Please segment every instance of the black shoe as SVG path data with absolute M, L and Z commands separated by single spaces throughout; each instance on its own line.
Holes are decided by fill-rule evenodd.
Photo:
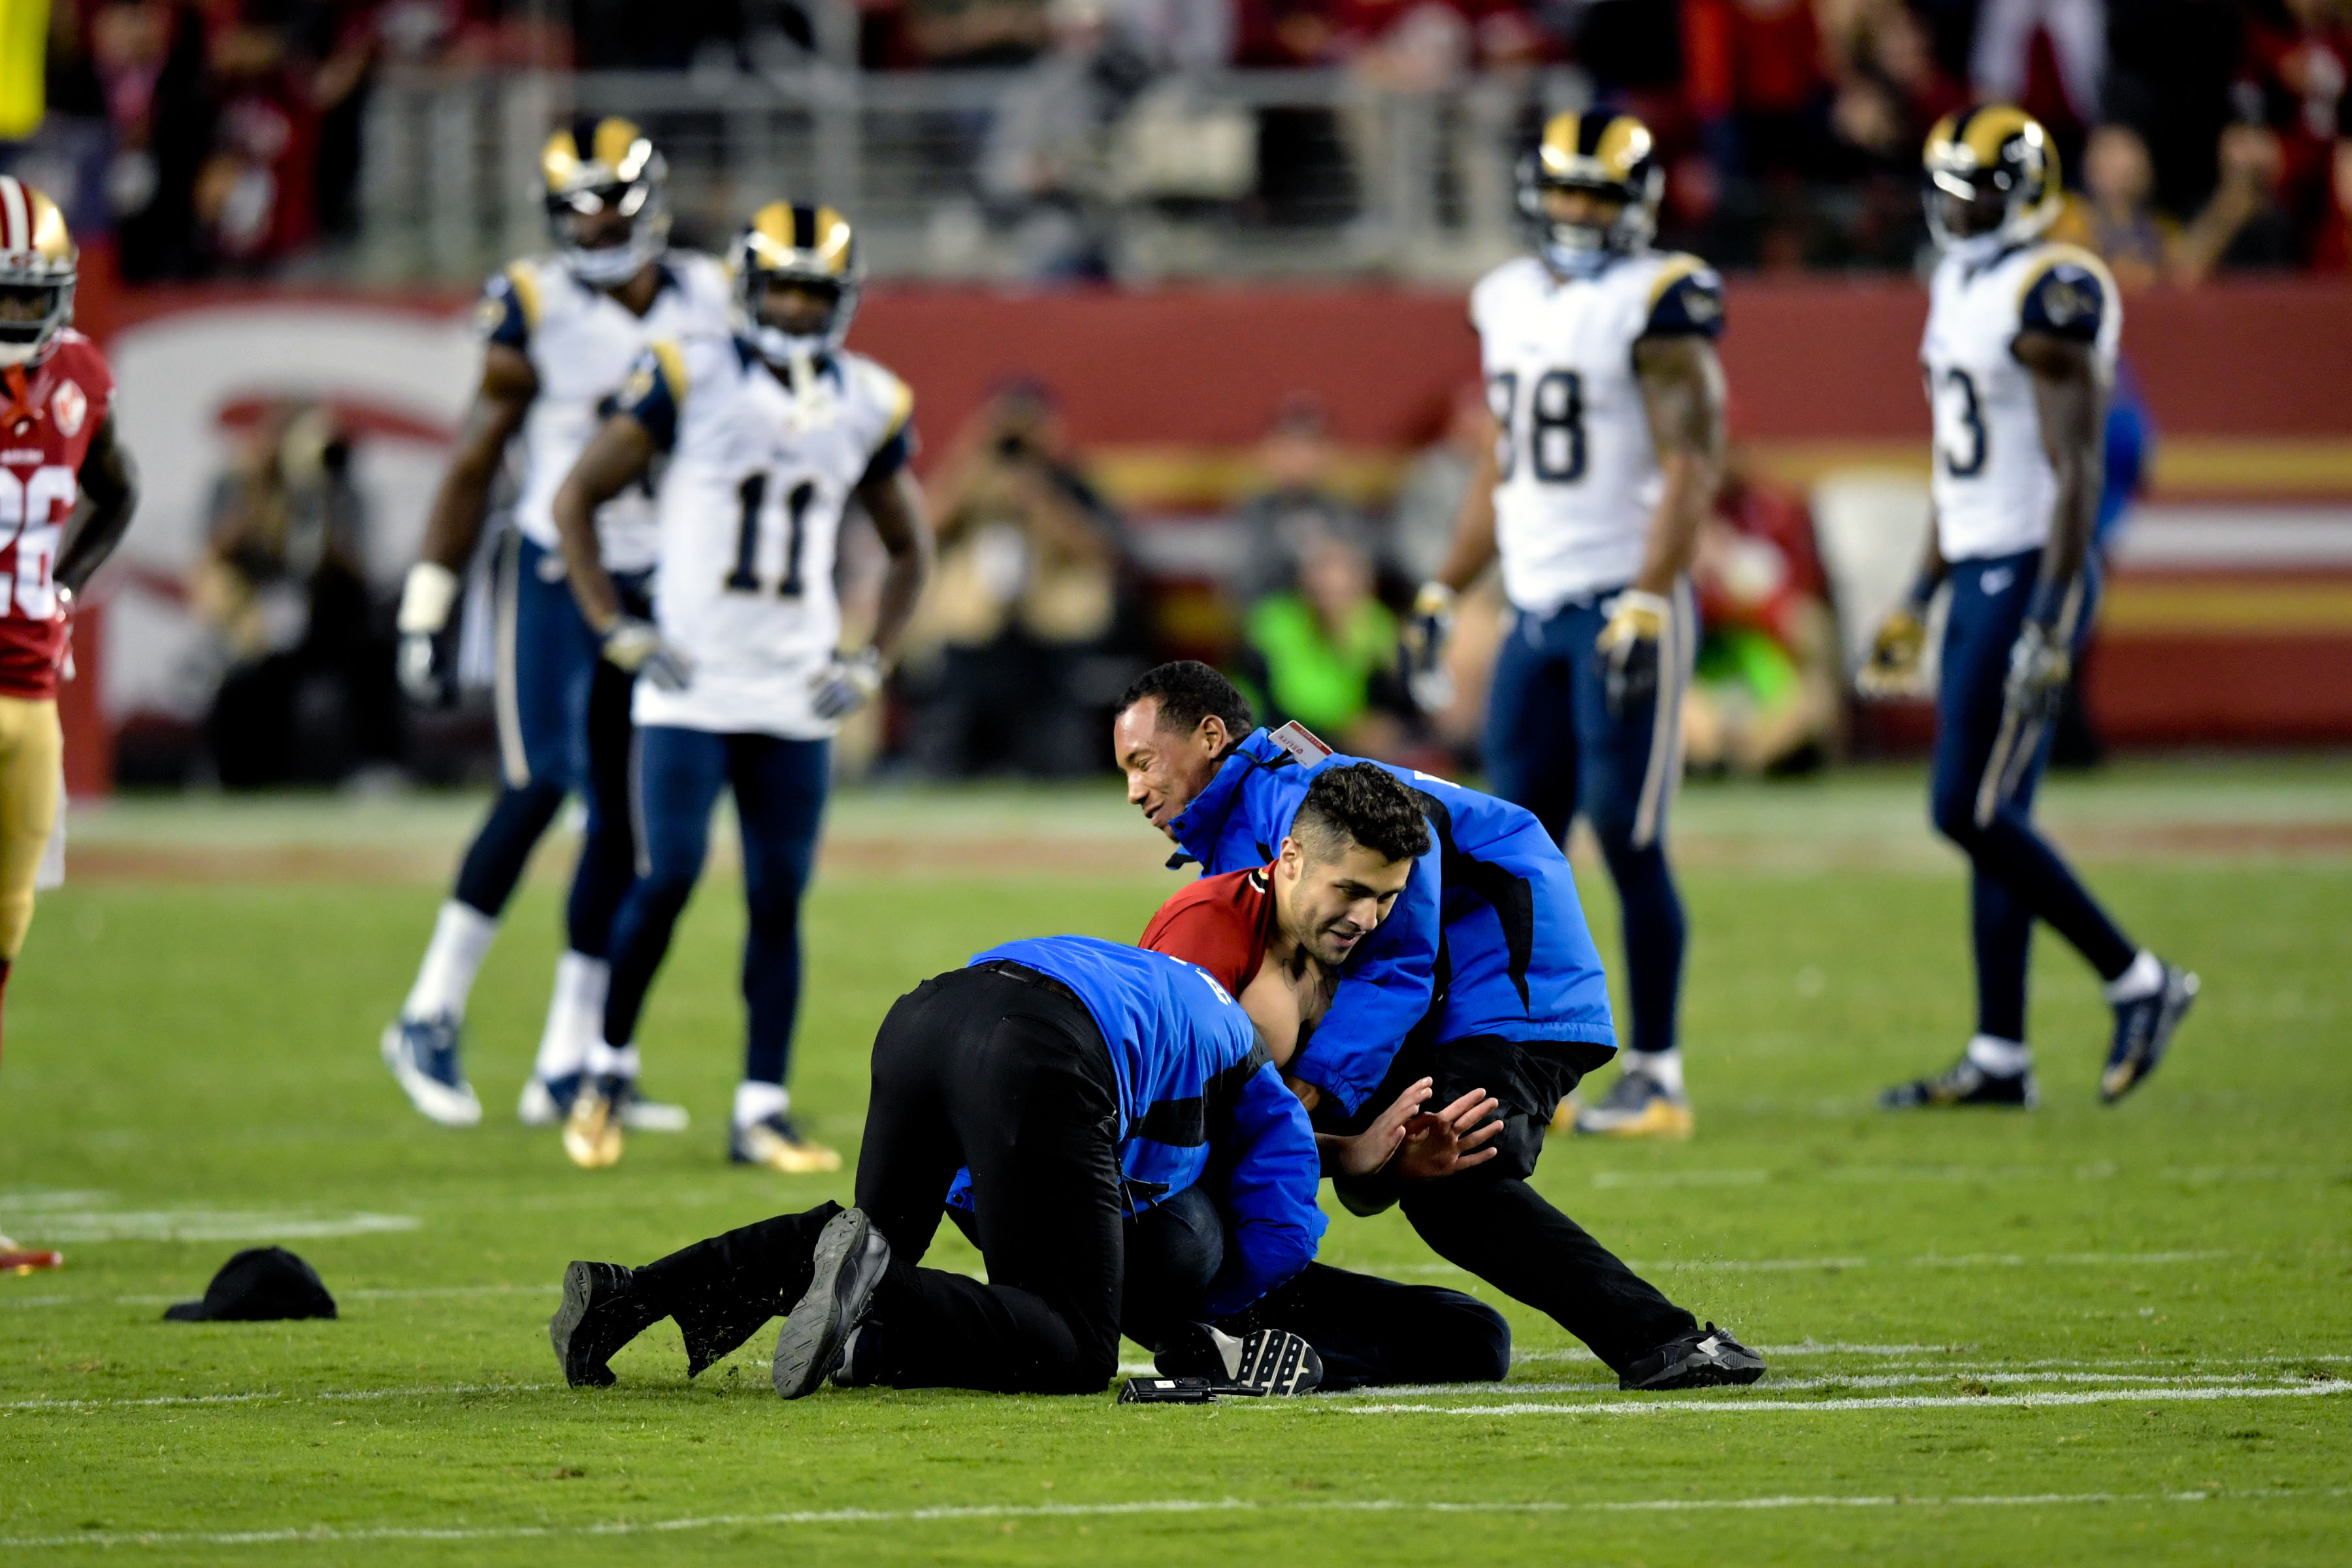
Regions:
M 2005 1076 L 1989 1073 L 1966 1057 L 1941 1074 L 1882 1090 L 1878 1102 L 1882 1109 L 1897 1110 L 1950 1106 L 1993 1106 L 2032 1110 L 2038 1103 L 2038 1089 L 2031 1068 L 2020 1074 Z
M 2100 1080 L 2101 1101 L 2113 1104 L 2153 1072 L 2161 1060 L 2172 1037 L 2200 992 L 2200 983 L 2198 975 L 2165 963 L 2161 985 L 2147 996 L 2115 1005 L 2116 1028 L 2112 1047 Z
M 562 1301 L 549 1325 L 549 1336 L 570 1386 L 610 1386 L 616 1379 L 606 1364 L 610 1357 L 645 1330 L 659 1314 L 648 1315 L 643 1304 L 633 1298 L 633 1270 L 625 1265 L 576 1260 L 568 1265 L 562 1283 Z
M 843 1344 L 838 1363 L 831 1373 L 831 1380 L 836 1387 L 850 1388 L 874 1386 L 883 1378 L 882 1324 L 870 1317 L 848 1335 Z
M 1675 1339 L 1632 1363 L 1621 1373 L 1621 1390 L 1664 1391 L 1722 1385 L 1742 1385 L 1756 1383 L 1767 1370 L 1761 1358 L 1710 1322 L 1700 1329 Z
M 890 1247 L 862 1209 L 852 1207 L 831 1219 L 816 1241 L 812 1284 L 785 1318 L 779 1333 L 772 1365 L 772 1383 L 780 1397 L 793 1400 L 810 1394 L 839 1364 L 845 1342 L 866 1316 L 890 1259 Z
M 1287 1395 L 1309 1392 L 1322 1384 L 1323 1368 L 1318 1353 L 1299 1335 L 1276 1329 L 1258 1329 L 1238 1339 L 1202 1322 L 1185 1325 L 1156 1355 L 1155 1366 L 1163 1378 L 1207 1378 L 1215 1393 L 1254 1396 Z

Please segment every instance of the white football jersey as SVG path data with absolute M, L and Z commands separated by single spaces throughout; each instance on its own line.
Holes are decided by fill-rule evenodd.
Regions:
M 478 313 L 485 339 L 518 349 L 529 358 L 540 386 L 519 434 L 522 468 L 516 521 L 525 536 L 550 552 L 561 552 L 551 509 L 553 496 L 599 425 L 637 357 L 655 341 L 727 333 L 732 308 L 731 280 L 722 262 L 698 253 L 672 249 L 660 259 L 663 284 L 645 317 L 635 316 L 607 292 L 579 281 L 557 258 L 520 259 L 488 282 Z M 596 518 L 604 562 L 613 572 L 639 573 L 652 566 L 656 550 L 656 509 L 650 489 L 631 489 L 602 508 Z
M 1499 426 L 1495 525 L 1506 593 L 1514 606 L 1538 614 L 1630 583 L 1639 572 L 1663 479 L 1633 361 L 1633 344 L 1644 337 L 1683 334 L 1718 335 L 1724 323 L 1721 279 L 1696 257 L 1646 251 L 1617 259 L 1591 279 L 1559 279 L 1533 256 L 1514 259 L 1485 276 L 1470 295 L 1471 323 L 1479 335 L 1488 402 Z
M 813 740 L 832 735 L 838 725 L 814 713 L 812 682 L 837 651 L 841 620 L 834 578 L 840 524 L 858 486 L 896 474 L 912 454 L 911 391 L 895 374 L 866 357 L 840 351 L 815 361 L 815 387 L 801 397 L 741 338 L 726 336 L 654 344 L 634 369 L 619 403 L 671 454 L 660 488 L 656 617 L 664 637 L 692 661 L 689 682 L 671 692 L 640 679 L 633 701 L 636 723 Z
M 2120 299 L 2113 277 L 2098 257 L 2073 246 L 2032 243 L 1977 261 L 1948 254 L 1935 270 L 1922 356 L 1934 426 L 1932 488 L 1940 553 L 1948 562 L 1994 558 L 2040 548 L 2050 536 L 2057 482 L 2042 443 L 2031 372 L 2015 358 L 2011 348 L 2021 331 L 2032 329 L 2090 344 L 2103 380 L 2112 381 L 2122 324 Z

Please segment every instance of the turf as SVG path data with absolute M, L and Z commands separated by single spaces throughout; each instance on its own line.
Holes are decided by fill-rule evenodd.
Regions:
M 0 1231 L 66 1248 L 63 1271 L 0 1279 L 0 1545 L 22 1561 L 386 1562 L 1076 1562 L 1261 1561 L 2340 1563 L 2352 1555 L 2352 1344 L 2342 1303 L 2352 1268 L 2352 1088 L 2345 931 L 2352 922 L 2351 794 L 2340 769 L 2142 769 L 2055 790 L 2057 820 L 2150 829 L 2095 879 L 2145 940 L 2200 969 L 2207 990 L 2173 1060 L 2121 1108 L 2094 1101 L 2105 1016 L 2090 975 L 2056 942 L 2041 945 L 2032 1014 L 2047 1103 L 2038 1113 L 1888 1117 L 1869 1106 L 1876 1087 L 1948 1060 L 1968 1029 L 1964 883 L 1916 828 L 1917 780 L 1896 773 L 1793 791 L 1697 791 L 1686 804 L 1693 942 L 1686 1026 L 1700 1135 L 1671 1147 L 1553 1142 L 1538 1184 L 1695 1310 L 1769 1350 L 1774 1374 L 1752 1392 L 1625 1397 L 1555 1326 L 1438 1264 L 1398 1219 L 1334 1219 L 1326 1258 L 1476 1289 L 1511 1314 L 1520 1359 L 1507 1386 L 1143 1411 L 1109 1401 L 829 1391 L 788 1407 L 767 1389 L 765 1336 L 693 1384 L 667 1324 L 617 1358 L 614 1390 L 564 1390 L 543 1336 L 567 1258 L 643 1259 L 722 1227 L 848 1193 L 847 1179 L 784 1179 L 727 1167 L 721 1129 L 737 1044 L 734 885 L 721 873 L 698 897 L 643 1031 L 650 1089 L 695 1110 L 684 1137 L 637 1136 L 618 1170 L 582 1174 L 509 1111 L 537 1035 L 558 917 L 551 876 L 528 887 L 476 994 L 469 1061 L 489 1118 L 461 1134 L 415 1119 L 374 1058 L 374 1036 L 404 990 L 438 892 L 418 878 L 232 880 L 142 875 L 135 854 L 46 899 L 9 994 L 0 1131 Z M 810 984 L 795 1093 L 812 1131 L 854 1151 L 872 1026 L 900 990 L 1003 936 L 1063 929 L 1130 937 L 1173 881 L 1119 863 L 1021 874 L 940 849 L 877 871 L 837 861 L 809 904 Z M 189 1327 L 157 1321 L 239 1245 L 278 1238 L 315 1262 L 343 1304 L 337 1322 Z M 902 844 L 913 822 L 1017 844 L 1038 832 L 1131 832 L 1097 796 L 972 804 L 918 795 L 850 803 L 841 830 Z M 118 840 L 215 840 L 234 863 L 278 816 L 161 805 L 121 814 Z M 279 816 L 326 847 L 423 822 L 432 858 L 467 814 L 304 804 Z M 2297 848 L 2234 861 L 2252 836 L 2162 836 L 2166 823 L 2270 828 L 2292 817 Z M 944 1231 L 934 1262 L 978 1267 Z M 1586 882 L 1597 926 L 1614 912 L 1604 885 Z

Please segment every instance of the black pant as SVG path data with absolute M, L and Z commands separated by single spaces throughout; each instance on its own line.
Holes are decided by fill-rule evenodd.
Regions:
M 896 1003 L 875 1039 L 869 1110 L 857 1172 L 856 1200 L 892 1245 L 893 1258 L 874 1305 L 884 1380 L 901 1387 L 955 1386 L 1011 1393 L 1098 1393 L 1116 1371 L 1124 1249 L 1117 1082 L 1108 1050 L 1088 1012 L 1067 990 L 1016 964 L 955 971 L 926 982 Z M 948 1187 L 960 1165 L 971 1171 L 975 1231 L 990 1281 L 916 1267 L 934 1236 Z
M 1443 1180 L 1405 1184 L 1395 1191 L 1409 1223 L 1437 1255 L 1549 1315 L 1615 1371 L 1697 1326 L 1691 1313 L 1676 1306 L 1528 1184 L 1542 1150 L 1546 1126 L 1559 1099 L 1574 1087 L 1598 1048 L 1580 1044 L 1528 1044 L 1475 1036 L 1433 1048 L 1408 1041 L 1381 1088 L 1364 1101 L 1356 1121 L 1368 1121 L 1420 1076 L 1433 1078 L 1433 1105 L 1443 1106 L 1477 1087 L 1499 1100 L 1505 1131 L 1491 1143 L 1496 1157 Z M 1348 1194 L 1350 1207 L 1364 1206 Z
M 1237 1336 L 1265 1327 L 1297 1333 L 1317 1350 L 1326 1370 L 1322 1388 L 1334 1392 L 1369 1384 L 1450 1383 L 1500 1380 L 1508 1374 L 1509 1328 L 1499 1313 L 1465 1293 L 1434 1286 L 1412 1286 L 1314 1263 L 1243 1311 L 1217 1321 L 1215 1326 Z M 1129 1283 L 1120 1323 L 1127 1336 L 1156 1350 L 1176 1326 L 1200 1319 L 1202 1296 L 1222 1265 L 1227 1247 L 1223 1219 L 1213 1202 L 1196 1185 L 1163 1201 L 1131 1224 L 1129 1238 Z

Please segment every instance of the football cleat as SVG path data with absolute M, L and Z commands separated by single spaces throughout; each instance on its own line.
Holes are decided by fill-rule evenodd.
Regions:
M 866 1317 L 890 1260 L 890 1247 L 862 1209 L 852 1207 L 834 1216 L 820 1234 L 814 1250 L 813 1280 L 807 1290 L 782 1321 L 773 1356 L 772 1380 L 779 1397 L 794 1400 L 811 1393 L 842 1362 L 847 1341 Z
M 1287 1395 L 1308 1393 L 1321 1384 L 1324 1370 L 1318 1355 L 1302 1336 L 1277 1329 L 1257 1329 L 1238 1339 L 1202 1322 L 1186 1325 L 1155 1357 L 1155 1367 L 1163 1378 L 1205 1378 L 1214 1393 L 1252 1396 Z
M 2146 996 L 2115 1005 L 2116 1028 L 2112 1047 L 2100 1079 L 2101 1101 L 2113 1104 L 2157 1069 L 2172 1037 L 2199 994 L 2201 983 L 2196 974 L 2165 963 L 2161 986 Z
M 1882 1109 L 1895 1110 L 1952 1106 L 1993 1106 L 2031 1110 L 2038 1104 L 2038 1089 L 2032 1069 L 2014 1075 L 1992 1075 L 1965 1056 L 1941 1074 L 1890 1088 L 1881 1092 L 1878 1102 Z
M 1672 1091 L 1638 1068 L 1627 1067 L 1601 1100 L 1591 1105 L 1580 1105 L 1573 1115 L 1573 1130 L 1581 1134 L 1620 1138 L 1654 1137 L 1686 1139 L 1692 1135 L 1696 1122 L 1685 1097 Z
M 471 1127 L 481 1121 L 481 1104 L 465 1077 L 460 1060 L 460 1025 L 455 1015 L 444 1013 L 426 1019 L 399 1019 L 385 1027 L 379 1045 L 383 1058 L 416 1110 L 429 1120 L 445 1126 Z
M 1665 1391 L 1723 1385 L 1742 1385 L 1756 1383 L 1767 1370 L 1761 1358 L 1710 1322 L 1702 1328 L 1676 1338 L 1630 1364 L 1621 1372 L 1620 1387 L 1624 1390 Z
M 520 1098 L 517 1113 L 521 1124 L 530 1127 L 554 1126 L 565 1121 L 585 1079 L 584 1072 L 572 1072 L 551 1079 L 543 1079 L 536 1075 L 526 1081 Z
M 730 1160 L 734 1163 L 751 1164 L 791 1174 L 824 1173 L 840 1171 L 843 1158 L 835 1150 L 806 1139 L 785 1113 L 778 1112 L 751 1124 L 736 1124 L 730 1131 Z
M 610 1357 L 650 1324 L 641 1306 L 631 1300 L 634 1271 L 625 1265 L 575 1260 L 567 1266 L 562 1285 L 562 1301 L 549 1325 L 549 1336 L 568 1384 L 573 1387 L 611 1385 L 616 1379 L 606 1364 Z
M 618 1101 L 625 1081 L 613 1077 L 585 1081 L 568 1112 L 562 1134 L 563 1150 L 575 1164 L 584 1169 L 606 1168 L 618 1163 L 624 1151 L 624 1124 L 618 1113 Z
M 687 1130 L 690 1122 L 689 1113 L 683 1106 L 645 1099 L 636 1079 L 618 1079 L 620 1087 L 614 1097 L 621 1124 L 629 1131 L 665 1133 L 680 1133 Z

